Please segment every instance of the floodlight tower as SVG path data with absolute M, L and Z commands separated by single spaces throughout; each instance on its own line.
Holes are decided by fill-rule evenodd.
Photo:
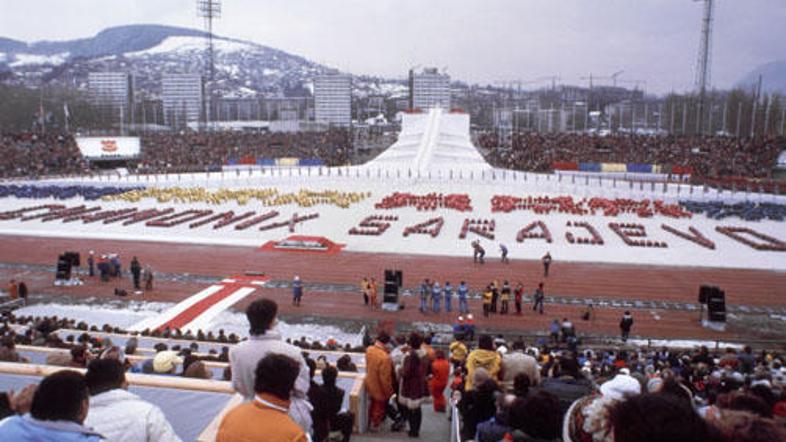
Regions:
M 206 30 L 208 34 L 207 59 L 209 72 L 209 80 L 214 81 L 214 61 L 213 38 L 213 34 L 212 30 L 213 24 L 213 20 L 220 18 L 221 12 L 221 0 L 197 0 L 197 16 L 204 18 Z
M 698 56 L 696 76 L 696 84 L 699 96 L 699 109 L 698 113 L 699 129 L 699 133 L 703 132 L 703 127 L 701 124 L 704 120 L 706 93 L 707 86 L 710 82 L 711 72 L 710 63 L 712 32 L 713 10 L 713 0 L 693 0 L 703 2 L 704 6 L 701 31 L 701 39 Z

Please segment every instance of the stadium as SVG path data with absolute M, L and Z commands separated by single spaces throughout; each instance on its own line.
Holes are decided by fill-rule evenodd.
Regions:
M 408 76 L 409 98 L 390 124 L 382 113 L 364 122 L 352 120 L 351 76 L 331 71 L 314 76 L 314 121 L 282 118 L 301 114 L 299 98 L 279 107 L 277 120 L 220 118 L 221 102 L 166 107 L 166 84 L 226 87 L 192 74 L 164 74 L 160 108 L 167 127 L 123 115 L 125 107 L 106 128 L 68 131 L 69 109 L 64 105 L 64 127 L 47 127 L 40 103 L 40 128 L 0 132 L 0 392 L 0 440 L 365 441 L 394 440 L 484 441 L 691 440 L 744 441 L 786 440 L 786 242 L 785 113 L 768 99 L 757 127 L 757 94 L 745 119 L 738 102 L 735 135 L 732 112 L 724 107 L 720 132 L 713 129 L 715 103 L 704 117 L 703 102 L 658 103 L 657 124 L 645 93 L 616 101 L 617 87 L 588 87 L 586 100 L 555 108 L 493 110 L 493 125 L 482 125 L 483 112 L 453 106 L 450 77 L 432 68 Z M 145 59 L 172 49 L 202 51 L 203 36 L 175 36 L 128 54 Z M 92 73 L 96 82 L 123 80 L 121 96 L 130 89 L 130 74 Z M 219 39 L 216 52 L 250 48 L 244 42 Z M 503 89 L 498 99 L 507 107 L 515 92 Z M 610 102 L 591 110 L 592 96 Z M 557 87 L 537 92 L 549 101 Z

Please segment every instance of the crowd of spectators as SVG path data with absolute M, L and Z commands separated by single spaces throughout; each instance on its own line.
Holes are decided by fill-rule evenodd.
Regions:
M 13 177 L 40 177 L 50 175 L 77 174 L 87 172 L 88 164 L 82 157 L 73 137 L 54 133 L 41 134 L 25 133 L 0 133 L 0 178 Z
M 231 162 L 255 165 L 258 158 L 272 159 L 294 157 L 304 159 L 320 159 L 325 165 L 334 166 L 347 164 L 351 155 L 349 131 L 341 129 L 332 129 L 324 132 L 200 132 L 148 134 L 141 136 L 141 154 L 139 160 L 139 171 L 147 173 L 184 172 L 199 172 L 218 169 Z M 28 133 L 0 134 L 0 178 L 21 177 L 34 178 L 52 175 L 64 175 L 90 173 L 91 164 L 81 155 L 73 136 L 54 133 L 40 134 Z
M 431 337 L 414 333 L 394 339 L 382 331 L 366 353 L 366 387 L 370 397 L 369 421 L 374 429 L 381 428 L 386 417 L 391 418 L 390 431 L 398 431 L 408 422 L 410 436 L 417 437 L 420 426 L 420 408 L 429 394 L 435 412 L 445 412 L 445 394 L 457 404 L 461 420 L 461 441 L 602 441 L 606 440 L 645 441 L 675 440 L 750 441 L 786 440 L 786 368 L 782 355 L 767 351 L 755 352 L 749 347 L 712 351 L 703 346 L 693 350 L 645 349 L 629 346 L 611 349 L 581 349 L 556 341 L 528 347 L 521 338 L 510 343 L 500 336 L 480 335 L 476 342 L 467 341 L 462 333 L 450 344 L 448 360 L 453 370 L 445 370 L 445 355 L 431 347 Z
M 604 136 L 580 133 L 557 133 L 517 132 L 512 134 L 510 148 L 502 146 L 497 133 L 489 132 L 478 135 L 479 146 L 489 150 L 486 160 L 499 167 L 538 172 L 549 172 L 554 162 L 584 162 L 637 163 L 667 165 L 691 168 L 695 176 L 702 178 L 734 176 L 753 178 L 770 178 L 778 156 L 786 147 L 786 139 L 779 137 L 736 138 L 716 136 L 686 136 L 672 135 L 666 136 L 614 134 Z
M 79 345 L 84 345 L 98 353 L 113 345 L 111 338 L 103 335 L 110 333 L 130 336 L 128 348 L 136 348 L 137 337 L 148 337 L 181 341 L 191 341 L 188 346 L 176 344 L 171 347 L 176 351 L 189 348 L 194 351 L 194 347 L 198 348 L 200 342 L 233 345 L 239 343 L 242 339 L 234 333 L 227 334 L 222 328 L 216 334 L 209 330 L 206 334 L 201 329 L 194 333 L 189 330 L 184 333 L 180 328 L 157 330 L 146 329 L 140 332 L 129 332 L 121 328 L 105 324 L 100 328 L 94 325 L 90 326 L 86 322 L 55 316 L 17 316 L 9 312 L 0 319 L 0 339 L 22 345 L 69 349 Z M 348 343 L 341 344 L 331 337 L 323 342 L 317 340 L 309 341 L 304 336 L 298 339 L 286 339 L 286 343 L 294 346 L 305 352 L 309 350 L 320 351 L 333 351 L 349 353 L 357 353 L 365 351 L 363 346 L 354 346 Z M 340 371 L 358 371 L 349 356 L 345 355 L 336 361 Z M 82 331 L 82 333 L 66 335 L 64 340 L 56 331 L 61 329 Z M 17 361 L 8 357 L 0 345 L 0 361 Z M 226 362 L 221 357 L 217 361 Z
M 324 132 L 273 132 L 192 132 L 180 134 L 149 134 L 141 137 L 142 155 L 141 170 L 150 173 L 201 171 L 211 167 L 219 167 L 233 160 L 240 163 L 249 158 L 255 164 L 258 158 L 273 159 L 287 157 L 294 157 L 306 159 L 319 159 L 329 166 L 345 165 L 349 160 L 350 150 L 349 132 L 341 129 L 334 129 Z
M 566 162 L 602 162 L 658 164 L 692 169 L 694 177 L 702 179 L 733 177 L 756 178 L 770 178 L 778 155 L 786 148 L 786 139 L 779 137 L 736 138 L 719 136 L 649 135 L 613 134 L 602 136 L 593 134 L 521 132 L 512 133 L 510 143 L 502 143 L 496 132 L 483 132 L 476 137 L 479 146 L 488 150 L 487 160 L 498 167 L 538 172 L 551 172 L 553 163 Z M 186 172 L 214 170 L 227 163 L 254 164 L 258 158 L 272 159 L 290 157 L 317 159 L 330 166 L 347 164 L 351 158 L 350 133 L 342 128 L 322 132 L 199 132 L 146 134 L 141 137 L 141 155 L 138 169 L 145 173 Z M 0 177 L 32 177 L 89 172 L 89 164 L 81 155 L 72 136 L 54 133 L 46 134 L 19 133 L 0 135 Z
M 370 431 L 383 431 L 385 418 L 391 418 L 390 431 L 408 429 L 410 437 L 419 437 L 424 416 L 422 406 L 432 406 L 436 413 L 448 413 L 453 402 L 459 411 L 462 440 L 501 441 L 675 440 L 754 441 L 786 440 L 786 366 L 782 354 L 763 350 L 754 352 L 750 347 L 711 350 L 703 346 L 688 350 L 629 346 L 580 348 L 564 339 L 543 340 L 528 346 L 523 340 L 480 334 L 476 341 L 460 331 L 446 348 L 435 344 L 433 334 L 410 333 L 393 337 L 381 330 L 374 340 L 366 339 L 365 386 L 368 395 Z M 143 363 L 130 364 L 128 356 L 137 353 L 135 338 L 129 339 L 123 348 L 86 333 L 61 340 L 53 330 L 78 325 L 65 318 L 7 317 L 1 328 L 4 336 L 0 348 L 0 361 L 25 362 L 15 349 L 17 342 L 70 349 L 68 361 L 52 361 L 53 365 L 87 368 L 86 382 L 90 407 L 69 418 L 84 435 L 122 430 L 90 415 L 104 406 L 103 416 L 112 416 L 113 404 L 131 400 L 138 407 L 152 407 L 122 389 L 125 371 L 207 378 L 204 361 L 229 362 L 224 378 L 249 401 L 226 415 L 218 431 L 218 440 L 237 440 L 249 431 L 270 431 L 292 440 L 327 440 L 332 434 L 346 442 L 350 437 L 354 417 L 341 408 L 345 392 L 335 384 L 338 371 L 353 371 L 351 357 L 334 367 L 323 358 L 312 359 L 303 350 L 310 345 L 304 339 L 286 342 L 276 329 L 277 305 L 272 300 L 259 299 L 247 308 L 251 337 L 218 353 L 199 354 L 196 341 L 186 348 L 159 343 Z M 25 414 L 34 396 L 48 392 L 50 375 L 37 387 L 0 399 L 4 415 Z M 31 412 L 31 419 L 5 421 L 0 426 L 0 436 L 5 431 L 28 431 L 48 419 L 46 413 Z M 166 435 L 168 424 L 165 420 L 153 426 Z M 319 347 L 340 349 L 331 339 Z M 24 334 L 15 335 L 14 329 L 27 324 Z M 322 384 L 315 381 L 316 370 L 322 371 Z

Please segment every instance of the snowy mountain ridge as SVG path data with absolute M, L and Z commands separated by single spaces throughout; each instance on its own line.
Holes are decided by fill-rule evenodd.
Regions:
M 161 76 L 166 73 L 207 73 L 206 60 L 207 34 L 200 30 L 156 25 L 131 25 L 105 29 L 92 38 L 53 42 L 48 41 L 28 43 L 0 37 L 0 79 L 6 83 L 37 87 L 42 83 L 75 86 L 80 89 L 87 88 L 87 75 L 91 72 L 127 72 L 135 75 L 135 88 L 151 98 L 160 94 Z M 309 96 L 313 77 L 328 72 L 329 68 L 296 55 L 257 43 L 214 35 L 215 82 L 213 88 L 219 95 L 240 96 Z M 356 77 L 355 87 L 360 95 L 389 95 L 403 86 L 400 81 Z

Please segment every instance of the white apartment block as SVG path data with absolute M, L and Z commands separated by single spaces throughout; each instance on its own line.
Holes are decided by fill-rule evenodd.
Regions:
M 202 76 L 198 74 L 165 74 L 162 78 L 162 101 L 164 114 L 167 124 L 177 127 L 181 127 L 190 122 L 201 121 L 203 113 L 204 85 Z
M 317 123 L 322 123 L 330 125 L 349 126 L 351 122 L 351 93 L 352 81 L 350 75 L 334 73 L 316 77 L 314 81 L 314 93 L 315 119 Z

